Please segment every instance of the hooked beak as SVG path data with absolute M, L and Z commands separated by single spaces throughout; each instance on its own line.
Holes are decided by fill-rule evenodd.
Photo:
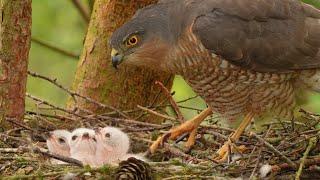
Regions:
M 112 48 L 111 54 L 111 58 L 113 67 L 117 69 L 117 66 L 121 63 L 123 59 L 123 55 L 119 54 L 120 53 L 116 50 Z

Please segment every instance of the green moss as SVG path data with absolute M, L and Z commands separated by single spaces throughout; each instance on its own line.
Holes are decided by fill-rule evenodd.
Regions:
M 105 175 L 110 175 L 112 172 L 112 168 L 111 167 L 107 165 L 103 165 L 100 169 L 99 167 L 100 174 L 101 173 Z

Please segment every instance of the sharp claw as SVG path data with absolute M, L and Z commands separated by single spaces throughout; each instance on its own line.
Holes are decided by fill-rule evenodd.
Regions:
M 243 145 L 239 146 L 234 145 L 230 140 L 229 142 L 225 144 L 218 150 L 213 158 L 214 161 L 220 163 L 228 161 L 229 164 L 231 161 L 231 157 L 232 153 L 236 152 L 239 153 L 243 153 L 243 152 L 248 149 Z M 226 146 L 228 147 L 225 147 Z
M 169 133 L 166 133 L 165 136 L 164 134 L 161 142 L 161 146 L 163 146 L 165 142 L 167 142 L 171 135 L 170 131 Z
M 193 147 L 187 147 L 185 151 L 186 154 L 189 154 L 191 152 L 192 148 Z
M 175 143 L 177 144 L 178 143 L 187 137 L 190 133 L 185 133 L 183 134 L 179 137 L 176 139 Z

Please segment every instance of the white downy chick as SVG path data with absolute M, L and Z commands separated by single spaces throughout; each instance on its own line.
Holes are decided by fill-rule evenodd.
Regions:
M 106 127 L 104 128 L 98 128 L 96 131 L 97 146 L 96 157 L 96 166 L 100 166 L 104 164 L 117 164 L 127 156 L 127 153 L 130 147 L 130 141 L 128 135 L 119 129 L 118 128 L 110 127 Z
M 51 132 L 50 133 L 49 137 L 46 141 L 46 142 L 49 152 L 60 155 L 68 157 L 70 157 L 70 150 L 69 139 L 71 138 L 71 134 L 69 131 L 65 130 L 56 130 Z M 54 164 L 65 164 L 65 162 L 57 160 L 58 159 L 51 159 L 51 162 Z
M 84 164 L 87 165 L 94 166 L 95 162 L 96 144 L 95 132 L 91 129 L 83 128 L 79 128 L 74 130 L 71 134 L 70 143 L 70 151 L 71 157 L 76 159 L 80 161 Z

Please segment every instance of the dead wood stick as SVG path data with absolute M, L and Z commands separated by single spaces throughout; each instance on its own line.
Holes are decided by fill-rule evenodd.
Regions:
M 83 165 L 81 161 L 71 158 L 63 156 L 56 154 L 51 153 L 43 149 L 38 148 L 40 147 L 35 147 L 19 146 L 21 147 L 15 149 L 11 149 L 5 148 L 7 149 L 1 149 L 2 151 L 9 152 L 21 152 L 19 151 L 28 152 L 33 152 L 39 154 L 41 154 L 48 157 L 60 160 L 67 163 L 76 165 L 80 167 L 83 167 Z M 31 144 L 29 143 L 25 140 L 19 138 L 6 135 L 7 134 L 0 133 L 0 138 L 4 138 L 4 140 L 7 138 L 9 138 L 13 140 L 18 141 L 22 144 L 27 145 Z
M 269 149 L 282 158 L 291 166 L 294 168 L 296 168 L 296 164 L 283 154 L 279 151 L 272 145 L 256 134 L 257 133 L 252 132 L 249 134 L 253 136 L 257 139 L 262 143 Z
M 80 56 L 72 52 L 70 52 L 61 48 L 57 47 L 45 42 L 34 37 L 32 37 L 31 41 L 40 45 L 51 50 L 66 56 L 70 57 L 74 59 L 78 59 L 79 57 Z
M 32 132 L 34 132 L 34 130 L 27 126 L 22 123 L 18 122 L 17 119 L 13 118 L 6 117 L 6 119 L 7 121 L 12 123 L 23 128 Z
M 176 148 L 171 146 L 167 143 L 164 143 L 163 145 L 165 150 L 169 151 L 171 153 L 176 156 L 181 157 L 185 159 L 194 161 L 195 162 L 203 162 L 203 160 L 196 158 L 187 154 Z M 143 138 L 137 137 L 133 137 L 131 138 L 139 141 L 143 141 L 148 143 L 152 143 L 153 141 Z M 146 154 L 148 154 L 151 152 L 147 151 Z
M 26 93 L 26 97 L 27 97 L 35 101 L 48 106 L 54 109 L 67 113 L 73 115 L 77 117 L 79 117 L 83 119 L 85 119 L 87 118 L 74 112 L 69 110 L 64 109 L 60 107 L 54 105 L 46 101 L 31 95 L 28 93 Z
M 282 170 L 296 170 L 297 168 L 298 167 L 293 167 L 291 166 L 287 163 L 281 163 L 283 164 L 273 165 L 272 168 L 272 172 L 277 173 L 281 171 Z M 305 168 L 306 167 L 314 165 L 320 165 L 320 157 L 313 157 L 315 158 L 306 159 L 304 163 Z M 295 162 L 298 164 L 302 162 L 299 160 Z
M 21 151 L 17 148 L 0 148 L 0 152 L 3 153 L 17 153 Z
M 149 113 L 163 118 L 171 120 L 176 121 L 176 118 L 175 118 L 165 115 L 162 114 L 147 108 L 143 107 L 139 105 L 137 105 L 138 108 Z
M 28 75 L 33 76 L 31 77 L 42 79 L 47 81 L 64 91 L 69 94 L 72 98 L 78 97 L 83 99 L 90 103 L 94 104 L 100 107 L 105 109 L 109 109 L 116 112 L 117 113 L 125 118 L 129 119 L 129 117 L 124 113 L 118 109 L 112 106 L 101 103 L 93 99 L 79 94 L 65 87 L 57 82 L 57 79 L 53 79 L 39 74 L 34 72 L 28 71 Z
M 302 173 L 302 169 L 303 170 L 306 159 L 309 153 L 316 143 L 317 142 L 317 138 L 315 137 L 314 137 L 310 139 L 309 142 L 309 143 L 303 155 L 303 156 L 300 161 L 300 165 L 298 170 L 296 174 L 295 180 L 299 180 Z
M 56 154 L 50 152 L 43 149 L 41 149 L 37 147 L 34 147 L 30 149 L 27 148 L 26 150 L 32 150 L 32 152 L 44 155 L 45 156 L 59 160 L 70 164 L 73 164 L 80 167 L 84 167 L 82 162 L 76 159 L 64 156 L 63 156 Z
M 88 23 L 89 23 L 90 18 L 89 11 L 89 10 L 85 8 L 83 4 L 78 0 L 72 0 L 73 3 L 76 8 L 79 12 L 81 16 L 87 24 Z
M 185 120 L 177 104 L 173 98 L 170 92 L 169 91 L 161 82 L 157 81 L 156 80 L 155 84 L 160 86 L 162 89 L 164 93 L 168 98 L 170 103 L 176 114 L 178 119 L 181 122 L 179 123 L 183 123 Z

